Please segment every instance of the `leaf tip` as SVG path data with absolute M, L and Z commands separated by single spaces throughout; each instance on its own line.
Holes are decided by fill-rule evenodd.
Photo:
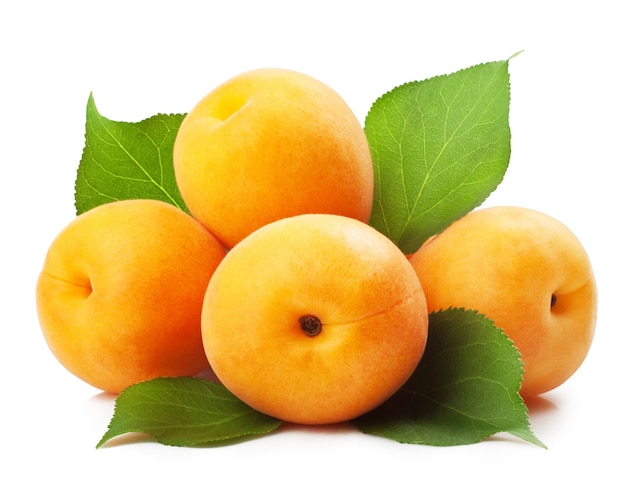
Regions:
M 95 98 L 92 90 L 91 92 L 90 90 L 87 103 L 88 107 L 92 106 L 95 107 Z

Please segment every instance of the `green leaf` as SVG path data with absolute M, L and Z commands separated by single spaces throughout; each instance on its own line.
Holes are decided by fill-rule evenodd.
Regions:
M 101 115 L 97 110 L 93 95 L 89 95 L 87 107 L 85 145 L 78 169 L 75 185 L 75 207 L 78 214 L 102 204 L 118 200 L 144 198 L 161 200 L 188 211 L 176 184 L 173 166 L 173 147 L 177 132 L 185 114 L 159 114 L 136 123 L 112 121 Z
M 215 382 L 193 377 L 178 377 L 176 378 L 158 378 L 132 385 L 119 394 L 116 401 L 114 414 L 108 429 L 96 447 L 101 447 L 106 441 L 123 434 L 133 432 L 147 433 L 159 443 L 176 446 L 187 446 L 228 441 L 247 436 L 258 435 L 271 432 L 281 425 L 280 421 L 258 412 L 239 400 L 222 385 Z
M 531 443 L 545 448 L 544 444 L 536 438 L 530 429 L 527 407 L 519 394 L 523 372 L 523 367 L 519 353 L 510 339 L 487 318 L 474 311 L 462 309 L 450 309 L 430 314 L 429 337 L 423 358 L 409 381 L 384 404 L 354 422 L 362 432 L 388 438 L 403 443 L 449 446 L 476 443 L 498 432 L 507 432 Z
M 386 235 L 408 254 L 417 250 L 426 239 L 440 232 L 452 222 L 481 204 L 500 183 L 507 169 L 510 156 L 510 130 L 508 121 L 510 96 L 508 65 L 508 60 L 478 65 L 450 74 L 398 86 L 375 101 L 365 119 L 365 132 L 371 149 L 375 171 L 375 192 L 370 224 Z

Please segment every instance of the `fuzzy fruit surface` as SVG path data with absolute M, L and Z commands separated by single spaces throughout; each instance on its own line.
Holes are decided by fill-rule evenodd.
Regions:
M 64 367 L 84 381 L 102 390 L 117 393 L 131 384 L 159 376 L 194 375 L 206 367 L 207 362 L 202 343 L 200 318 L 204 293 L 215 268 L 225 255 L 225 250 L 201 224 L 174 206 L 154 200 L 128 200 L 101 205 L 77 217 L 60 232 L 49 248 L 36 287 L 36 303 L 41 328 L 51 350 Z
M 346 421 L 373 409 L 399 389 L 412 373 L 422 357 L 427 338 L 428 318 L 425 299 L 419 280 L 405 256 L 388 238 L 360 221 L 338 215 L 311 214 L 290 217 L 267 225 L 251 234 L 232 249 L 218 267 L 207 289 L 202 315 L 202 333 L 207 356 L 215 373 L 228 389 L 253 408 L 288 422 L 308 424 L 322 424 Z
M 520 352 L 525 368 L 520 394 L 525 397 L 542 394 L 561 385 L 580 367 L 590 348 L 594 334 L 597 311 L 597 290 L 590 260 L 580 241 L 563 223 L 544 213 L 521 207 L 500 206 L 477 210 L 467 215 L 424 244 L 410 259 L 424 289 L 429 311 L 458 307 L 477 310 L 492 319 L 513 341 Z
M 311 77 L 291 70 L 277 69 L 259 69 L 240 74 L 221 84 L 201 99 L 185 118 L 177 134 L 174 147 L 174 167 L 178 187 L 191 213 L 208 228 L 227 248 L 231 248 L 252 231 L 277 219 L 305 213 L 330 213 L 348 216 L 368 222 L 373 202 L 373 167 L 369 146 L 361 124 L 343 99 L 333 89 Z

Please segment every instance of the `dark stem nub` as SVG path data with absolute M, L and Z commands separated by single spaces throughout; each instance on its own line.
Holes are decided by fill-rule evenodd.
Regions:
M 557 298 L 555 294 L 552 294 L 551 297 L 551 303 L 550 307 L 553 308 L 555 305 L 557 301 Z
M 300 326 L 302 330 L 307 336 L 312 337 L 318 335 L 322 330 L 322 323 L 320 319 L 315 316 L 311 315 L 305 315 L 299 318 Z

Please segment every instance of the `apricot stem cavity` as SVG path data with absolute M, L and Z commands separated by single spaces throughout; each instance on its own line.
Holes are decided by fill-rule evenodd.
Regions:
M 322 329 L 322 323 L 320 319 L 313 315 L 305 315 L 299 318 L 300 327 L 305 334 L 310 337 L 313 337 L 321 333 Z

